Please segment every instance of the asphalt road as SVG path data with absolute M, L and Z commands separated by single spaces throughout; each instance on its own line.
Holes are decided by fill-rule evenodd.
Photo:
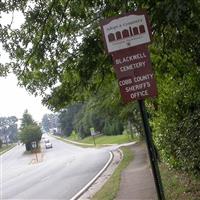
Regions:
M 52 149 L 44 149 L 44 142 L 42 142 L 43 162 L 35 163 L 31 162 L 35 157 L 35 155 L 30 155 L 24 154 L 25 147 L 19 145 L 14 148 L 0 157 L 0 168 L 1 172 L 0 191 L 0 199 L 25 200 L 33 199 L 41 200 L 46 199 L 51 200 L 56 200 L 63 199 L 68 200 L 74 196 L 78 192 L 100 171 L 109 159 L 109 151 L 105 149 L 82 148 L 69 144 L 67 144 L 54 138 L 50 137 L 53 147 Z

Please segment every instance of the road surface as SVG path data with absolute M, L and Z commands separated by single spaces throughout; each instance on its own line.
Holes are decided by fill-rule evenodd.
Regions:
M 35 159 L 35 155 L 28 155 L 24 153 L 26 147 L 18 145 L 14 148 L 0 157 L 0 165 L 1 173 L 0 190 L 1 194 L 0 199 L 25 200 L 33 199 L 42 200 L 46 199 L 51 200 L 56 200 L 63 199 L 68 200 L 74 196 L 79 191 L 99 172 L 109 159 L 109 151 L 105 149 L 82 148 L 69 144 L 67 144 L 54 138 L 50 137 L 53 147 L 52 149 L 45 149 L 44 142 L 42 142 L 43 162 L 35 163 L 31 162 Z M 44 136 L 47 138 L 50 136 Z

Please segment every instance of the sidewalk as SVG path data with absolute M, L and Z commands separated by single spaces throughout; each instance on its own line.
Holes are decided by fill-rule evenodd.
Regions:
M 132 149 L 134 156 L 134 160 L 129 165 L 122 173 L 120 187 L 116 200 L 155 200 L 157 199 L 153 176 L 152 174 L 146 147 L 147 146 L 143 143 L 144 144 L 136 144 L 130 147 Z

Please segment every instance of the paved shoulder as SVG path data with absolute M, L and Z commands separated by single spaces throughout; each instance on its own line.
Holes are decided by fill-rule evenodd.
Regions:
M 121 179 L 120 189 L 117 196 L 116 200 L 153 200 L 157 199 L 156 196 L 156 191 L 154 183 L 153 177 L 148 159 L 146 145 L 144 144 L 136 144 L 131 147 L 133 151 L 134 155 L 134 159 L 127 168 L 123 171 Z

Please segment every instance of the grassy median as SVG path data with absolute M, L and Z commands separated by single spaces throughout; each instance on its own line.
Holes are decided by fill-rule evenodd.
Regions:
M 3 146 L 0 148 L 0 155 L 1 155 L 6 152 L 13 148 L 13 147 L 17 145 L 14 144 L 11 144 Z

